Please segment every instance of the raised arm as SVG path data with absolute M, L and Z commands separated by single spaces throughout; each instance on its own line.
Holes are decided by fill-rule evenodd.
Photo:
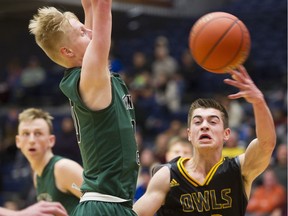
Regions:
M 83 9 L 84 11 L 85 19 L 84 24 L 87 29 L 92 29 L 93 18 L 91 0 L 81 0 Z
M 231 99 L 245 98 L 246 101 L 252 104 L 254 113 L 256 130 L 256 137 L 248 146 L 244 154 L 240 155 L 239 157 L 241 165 L 242 175 L 244 179 L 245 186 L 246 192 L 248 196 L 250 195 L 251 185 L 253 181 L 257 176 L 263 172 L 270 162 L 272 153 L 274 149 L 276 142 L 276 134 L 273 119 L 270 111 L 265 101 L 264 97 L 262 93 L 256 86 L 248 74 L 245 68 L 242 65 L 237 72 L 236 70 L 230 72 L 234 80 L 228 79 L 224 79 L 225 83 L 239 88 L 239 92 L 228 96 Z
M 97 110 L 105 108 L 110 104 L 112 96 L 111 87 L 110 75 L 109 68 L 109 55 L 111 42 L 112 20 L 111 10 L 112 2 L 111 0 L 91 0 L 93 22 L 92 25 L 92 39 L 89 44 L 85 52 L 82 65 L 82 69 L 81 74 L 80 83 L 79 87 L 81 96 L 85 104 L 90 108 L 94 110 Z

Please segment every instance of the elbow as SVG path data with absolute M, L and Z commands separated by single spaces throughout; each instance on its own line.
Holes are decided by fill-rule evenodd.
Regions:
M 273 152 L 275 148 L 276 144 L 276 135 L 274 136 L 272 136 L 262 141 L 263 140 L 259 140 L 264 151 L 265 149 L 266 151 L 267 152 Z

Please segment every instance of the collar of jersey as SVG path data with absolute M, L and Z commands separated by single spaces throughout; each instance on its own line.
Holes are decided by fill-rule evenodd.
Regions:
M 189 158 L 180 158 L 177 163 L 177 166 L 180 172 L 184 178 L 194 186 L 196 187 L 201 186 L 208 185 L 213 177 L 219 166 L 224 162 L 224 158 L 222 157 L 220 161 L 218 162 L 211 168 L 204 181 L 203 184 L 200 183 L 192 177 L 189 174 L 184 165 L 184 162 L 187 160 L 189 160 Z

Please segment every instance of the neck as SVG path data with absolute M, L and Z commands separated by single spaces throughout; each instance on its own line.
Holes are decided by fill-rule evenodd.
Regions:
M 213 149 L 212 148 L 213 153 L 210 154 L 210 151 L 202 151 L 200 152 L 196 150 L 193 155 L 192 157 L 187 164 L 191 170 L 191 171 L 195 171 L 203 173 L 205 175 L 210 171 L 213 166 L 221 160 L 223 154 L 219 153 L 214 152 L 217 150 Z
M 50 153 L 46 153 L 40 160 L 30 161 L 29 160 L 32 170 L 39 176 L 41 176 L 43 171 L 45 167 L 49 162 L 52 157 L 54 156 L 52 152 L 48 152 Z

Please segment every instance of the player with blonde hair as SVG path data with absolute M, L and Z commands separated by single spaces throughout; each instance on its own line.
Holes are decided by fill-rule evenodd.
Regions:
M 16 145 L 28 160 L 34 173 L 34 183 L 37 194 L 37 200 L 54 201 L 60 202 L 65 208 L 70 215 L 73 212 L 80 199 L 81 193 L 72 187 L 72 184 L 81 185 L 83 180 L 82 176 L 83 168 L 77 163 L 69 159 L 53 154 L 52 149 L 55 143 L 56 138 L 53 132 L 52 116 L 47 112 L 40 109 L 32 108 L 28 108 L 21 112 L 19 116 L 18 134 L 16 136 Z
M 55 8 L 51 7 L 40 8 L 31 21 L 29 25 L 30 32 L 35 35 L 36 42 L 50 58 L 58 64 L 67 68 L 59 86 L 69 100 L 84 168 L 84 181 L 81 188 L 83 194 L 75 212 L 74 216 L 105 215 L 136 215 L 132 208 L 139 167 L 139 154 L 137 148 L 135 136 L 136 127 L 134 106 L 127 87 L 119 74 L 109 73 L 109 56 L 111 43 L 112 21 L 111 9 L 113 0 L 82 0 L 85 17 L 83 24 L 70 12 L 61 12 Z

